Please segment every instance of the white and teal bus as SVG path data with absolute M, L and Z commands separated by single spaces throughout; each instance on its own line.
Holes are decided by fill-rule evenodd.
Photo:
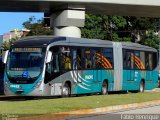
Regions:
M 82 94 L 99 93 L 104 95 L 111 91 L 137 91 L 142 92 L 145 90 L 150 90 L 158 86 L 158 71 L 157 64 L 158 58 L 156 49 L 135 43 L 123 42 L 113 42 L 105 40 L 89 39 L 80 38 L 62 37 L 44 36 L 39 37 L 30 37 L 24 38 L 13 44 L 10 49 L 6 54 L 4 61 L 6 64 L 4 76 L 4 93 L 7 95 L 36 96 L 66 96 Z

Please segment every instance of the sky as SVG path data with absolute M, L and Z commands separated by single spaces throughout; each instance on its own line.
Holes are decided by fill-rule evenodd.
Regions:
M 22 23 L 28 20 L 31 16 L 35 16 L 36 19 L 40 19 L 43 18 L 43 13 L 28 13 L 18 12 L 20 13 L 16 12 L 0 12 L 0 35 L 4 35 L 2 34 L 7 33 L 10 31 L 14 29 L 23 29 L 23 27 Z

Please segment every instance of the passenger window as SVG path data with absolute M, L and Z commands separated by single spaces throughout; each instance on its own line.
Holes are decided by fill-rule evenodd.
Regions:
M 61 47 L 61 66 L 63 71 L 63 69 L 66 70 L 70 70 L 71 68 L 71 55 L 70 48 L 68 47 Z
M 82 64 L 81 59 L 81 49 L 77 48 L 79 49 L 73 48 L 72 51 L 73 67 L 74 71 L 75 70 L 79 69 L 77 70 L 81 70 L 82 68 L 82 66 L 81 62 Z
M 140 52 L 140 59 L 143 64 L 144 68 L 145 70 L 146 68 L 146 59 L 145 61 L 146 55 L 145 57 L 145 52 Z
M 96 69 L 101 69 L 102 67 L 102 54 L 100 49 L 97 49 L 93 50 L 93 68 Z
M 126 69 L 130 69 L 131 67 L 131 52 L 126 50 L 125 49 L 123 53 L 124 67 Z
M 157 54 L 155 53 L 147 53 L 146 51 L 145 55 L 146 55 L 145 61 L 146 59 L 146 69 L 148 70 L 152 70 L 156 68 L 157 64 Z
M 102 67 L 105 68 L 109 69 L 113 68 L 113 49 L 109 48 L 105 48 L 104 51 L 104 55 L 102 57 Z
M 76 60 L 77 69 L 82 69 L 82 65 L 81 58 L 82 57 L 81 52 L 82 54 L 81 49 L 77 49 Z
M 146 64 L 145 65 L 147 70 L 149 70 L 150 69 L 149 64 L 149 53 L 145 53 L 145 62 Z
M 123 61 L 124 65 L 123 64 L 124 68 L 125 69 L 134 69 L 134 52 L 130 50 L 123 50 L 123 59 L 124 63 Z
M 149 56 L 149 70 L 152 70 L 153 68 L 153 54 L 150 53 Z M 155 60 L 155 62 L 156 62 L 156 61 Z
M 145 69 L 145 67 L 143 63 L 140 58 L 140 51 L 135 51 L 134 58 L 133 57 L 134 61 L 134 69 Z
M 131 65 L 130 69 L 134 69 L 134 52 L 132 51 L 130 52 L 131 56 Z
M 85 69 L 91 69 L 92 67 L 92 56 L 91 49 L 85 49 L 84 52 L 84 58 L 85 62 L 84 60 L 85 64 Z
M 152 53 L 152 70 L 156 68 L 158 63 L 158 54 L 156 53 Z

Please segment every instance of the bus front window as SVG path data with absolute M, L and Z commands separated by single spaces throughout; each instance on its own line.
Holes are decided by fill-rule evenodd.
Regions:
M 8 58 L 7 67 L 7 74 L 9 78 L 9 80 L 13 83 L 30 83 L 35 81 L 33 80 L 36 80 L 42 71 L 44 63 L 44 53 L 45 53 L 43 49 L 41 48 L 13 48 L 10 53 Z

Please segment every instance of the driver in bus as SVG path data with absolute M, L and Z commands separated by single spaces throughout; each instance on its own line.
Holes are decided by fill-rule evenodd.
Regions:
M 66 70 L 71 69 L 71 58 L 68 52 L 65 57 L 64 66 L 64 67 Z

